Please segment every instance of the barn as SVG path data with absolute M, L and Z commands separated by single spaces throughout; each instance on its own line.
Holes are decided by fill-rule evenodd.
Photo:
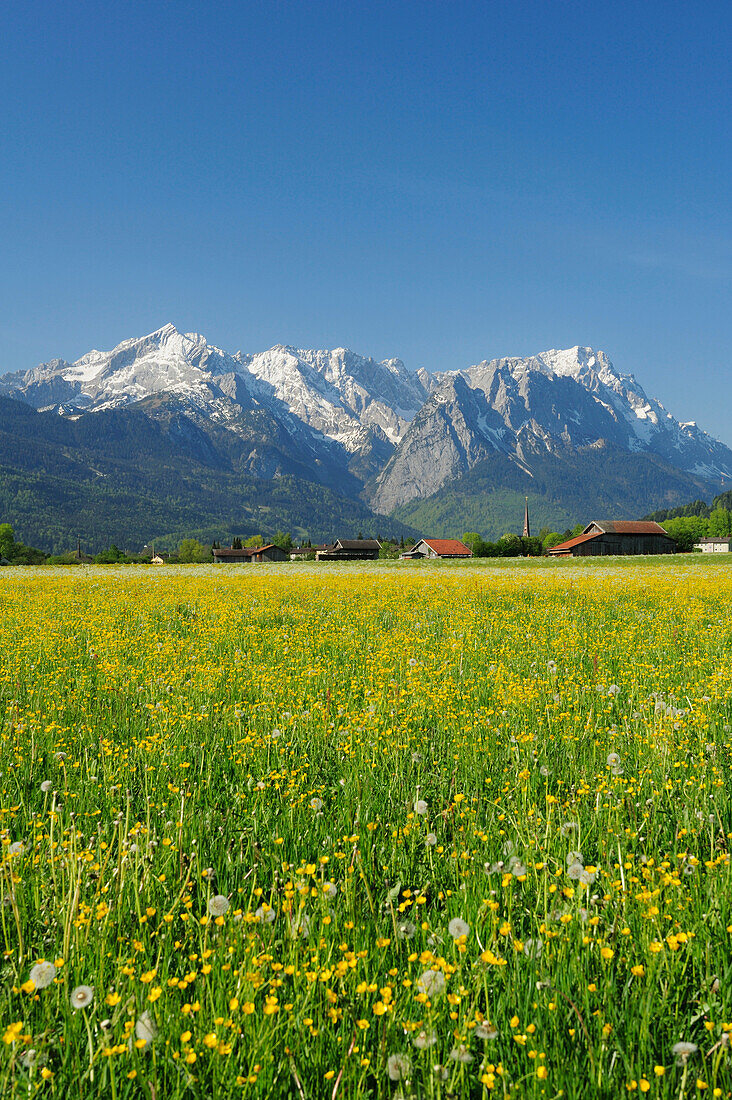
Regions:
M 676 552 L 676 544 L 660 524 L 652 521 L 592 521 L 581 534 L 548 550 L 548 554 L 555 557 L 596 556 L 609 555 L 652 555 Z
M 377 539 L 337 539 L 333 546 L 316 552 L 316 561 L 325 561 L 372 560 L 378 559 L 382 544 Z
M 422 539 L 401 556 L 405 559 L 425 558 L 429 559 L 446 558 L 472 558 L 472 550 L 461 541 L 454 539 Z
M 214 563 L 237 563 L 289 561 L 289 554 L 274 544 L 269 544 L 261 547 L 252 547 L 239 549 L 229 548 L 217 548 L 213 550 Z

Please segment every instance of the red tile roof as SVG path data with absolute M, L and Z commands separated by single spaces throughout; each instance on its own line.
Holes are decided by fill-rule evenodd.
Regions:
M 572 548 L 580 544 L 598 537 L 603 532 L 596 532 L 588 534 L 582 534 L 555 546 L 547 551 L 550 554 L 568 551 Z
M 440 555 L 451 556 L 472 556 L 472 552 L 469 547 L 459 540 L 449 539 L 424 539 L 423 541 L 436 553 Z

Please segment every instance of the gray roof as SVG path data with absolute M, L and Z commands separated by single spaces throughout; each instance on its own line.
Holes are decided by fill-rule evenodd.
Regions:
M 381 546 L 380 542 L 375 539 L 357 539 L 353 540 L 339 539 L 334 546 L 349 550 L 379 550 Z

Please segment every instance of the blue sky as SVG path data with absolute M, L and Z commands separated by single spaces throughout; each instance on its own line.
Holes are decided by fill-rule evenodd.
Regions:
M 600 348 L 681 418 L 691 418 L 732 445 L 728 395 L 732 392 L 730 3 L 662 2 L 390 0 L 216 2 L 28 3 L 1 6 L 0 371 L 24 368 L 58 355 L 69 359 L 172 322 L 230 350 L 258 351 L 278 342 L 304 347 L 344 345 L 379 358 L 398 354 L 411 368 L 454 369 L 488 358 L 585 343 Z

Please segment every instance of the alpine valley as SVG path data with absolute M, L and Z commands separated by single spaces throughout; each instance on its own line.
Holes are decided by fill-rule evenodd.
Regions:
M 523 358 L 497 359 L 449 373 L 410 372 L 398 358 L 379 362 L 344 349 L 309 351 L 279 345 L 258 354 L 227 353 L 194 333 L 182 334 L 169 324 L 145 337 L 125 341 L 109 352 L 92 351 L 73 363 L 55 359 L 25 372 L 0 375 L 0 520 L 10 522 L 23 540 L 53 551 L 69 548 L 79 535 L 92 551 L 114 542 L 134 550 L 154 538 L 170 543 L 187 534 L 210 540 L 287 530 L 313 541 L 356 534 L 449 536 L 471 529 L 490 539 L 521 526 L 524 498 L 528 495 L 534 526 L 561 530 L 579 520 L 635 517 L 697 498 L 710 499 L 732 475 L 732 451 L 690 422 L 678 422 L 628 374 L 618 374 L 605 354 L 582 346 Z

